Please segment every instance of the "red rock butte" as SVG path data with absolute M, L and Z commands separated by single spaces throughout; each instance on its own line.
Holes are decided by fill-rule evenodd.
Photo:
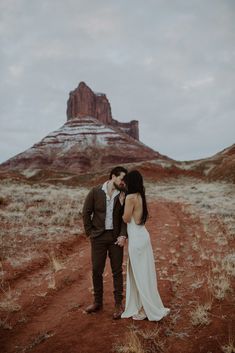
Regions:
M 68 101 L 67 102 L 67 120 L 78 118 L 82 118 L 85 116 L 90 116 L 95 118 L 106 125 L 110 125 L 114 127 L 118 128 L 133 138 L 139 141 L 139 128 L 137 120 L 132 120 L 129 122 L 120 122 L 112 118 L 111 107 L 109 101 L 104 93 L 95 93 L 87 86 L 85 82 L 80 82 L 77 88 L 70 92 Z

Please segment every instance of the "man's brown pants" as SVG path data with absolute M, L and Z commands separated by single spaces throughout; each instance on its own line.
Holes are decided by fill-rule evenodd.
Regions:
M 123 297 L 123 276 L 122 272 L 123 252 L 123 247 L 114 244 L 116 241 L 116 237 L 115 239 L 112 230 L 107 230 L 99 236 L 95 238 L 90 238 L 91 242 L 92 269 L 93 284 L 95 301 L 98 305 L 103 303 L 103 274 L 105 266 L 107 255 L 109 256 L 113 276 L 114 294 L 115 304 L 121 304 Z

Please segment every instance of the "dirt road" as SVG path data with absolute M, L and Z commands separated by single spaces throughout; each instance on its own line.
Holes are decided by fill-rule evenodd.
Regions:
M 211 269 L 211 258 L 216 255 L 221 256 L 227 252 L 234 243 L 232 239 L 223 247 L 219 247 L 210 235 L 206 234 L 204 227 L 199 216 L 191 216 L 187 211 L 187 205 L 161 200 L 162 201 L 149 203 L 150 215 L 147 226 L 150 233 L 155 257 L 158 281 L 158 288 L 165 306 L 171 309 L 170 315 L 157 323 L 145 321 L 135 323 L 132 319 L 112 320 L 113 305 L 112 284 L 112 278 L 108 259 L 104 276 L 105 298 L 103 311 L 89 315 L 84 312 L 85 307 L 92 302 L 92 290 L 90 252 L 89 240 L 82 236 L 72 243 L 61 248 L 53 272 L 46 262 L 35 264 L 28 272 L 11 282 L 11 291 L 18 295 L 18 303 L 22 308 L 8 313 L 1 312 L 2 316 L 1 339 L 0 344 L 2 353 L 24 352 L 77 353 L 98 353 L 123 352 L 127 340 L 126 333 L 135 332 L 148 352 L 177 352 L 181 353 L 200 352 L 221 352 L 221 346 L 227 343 L 231 329 L 234 324 L 234 314 L 230 311 L 235 301 L 229 293 L 223 301 L 212 298 L 208 290 L 207 275 Z M 194 326 L 191 322 L 191 314 L 197 304 L 201 304 L 212 301 L 212 306 L 208 313 L 211 323 Z M 124 271 L 126 269 L 127 247 L 125 253 Z M 156 332 L 155 336 L 151 336 L 150 332 Z

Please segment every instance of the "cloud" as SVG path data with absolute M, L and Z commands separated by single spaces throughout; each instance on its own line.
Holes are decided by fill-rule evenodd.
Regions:
M 210 76 L 211 77 L 207 77 L 200 79 L 194 80 L 187 82 L 184 83 L 182 87 L 183 89 L 187 90 L 197 88 L 204 86 L 204 87 L 209 85 L 214 82 L 214 78 Z
M 24 72 L 24 69 L 22 65 L 18 64 L 12 64 L 14 65 L 10 65 L 8 68 L 11 82 L 13 81 L 15 82 L 21 79 Z
M 1 60 L 0 71 L 1 75 L 0 90 L 0 138 L 6 144 L 5 133 L 13 145 L 18 146 L 14 150 L 6 145 L 2 150 L 1 161 L 10 157 L 16 150 L 20 152 L 25 149 L 28 141 L 32 142 L 30 133 L 22 139 L 22 129 L 37 126 L 37 130 L 33 135 L 35 143 L 49 132 L 55 130 L 66 121 L 66 104 L 69 92 L 76 87 L 80 81 L 84 81 L 95 91 L 106 93 L 112 107 L 113 116 L 121 121 L 135 119 L 139 120 L 141 140 L 155 149 L 176 159 L 197 158 L 216 152 L 234 142 L 231 132 L 235 130 L 234 112 L 235 60 L 234 37 L 235 30 L 234 13 L 235 9 L 234 2 L 229 0 L 218 0 L 196 1 L 178 0 L 173 2 L 168 0 L 131 1 L 83 0 L 42 0 L 38 2 L 31 2 L 24 0 L 1 0 L 0 5 L 0 50 Z M 19 128 L 17 137 L 16 127 Z

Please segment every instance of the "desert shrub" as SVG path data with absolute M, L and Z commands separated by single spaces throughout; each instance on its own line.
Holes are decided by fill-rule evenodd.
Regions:
M 207 312 L 211 309 L 211 305 L 210 304 L 206 304 L 202 305 L 203 304 L 197 304 L 197 305 L 190 315 L 191 315 L 191 321 L 192 325 L 196 326 L 203 325 L 208 325 L 211 321 L 208 314 L 210 314 Z
M 8 205 L 8 202 L 10 201 L 6 200 L 8 199 L 2 196 L 0 196 L 0 206 L 4 206 Z

